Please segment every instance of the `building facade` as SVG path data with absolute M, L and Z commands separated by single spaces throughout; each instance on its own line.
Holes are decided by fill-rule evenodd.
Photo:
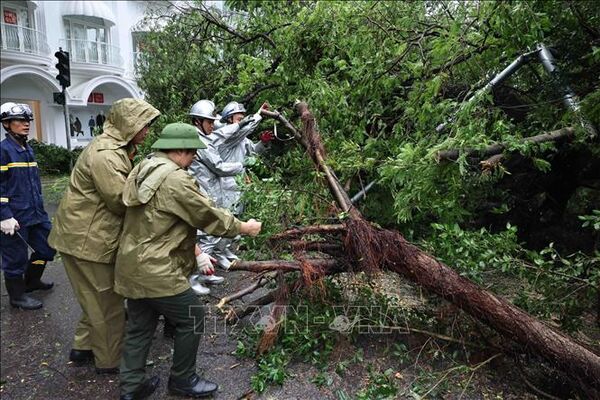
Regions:
M 147 1 L 18 1 L 3 0 L 0 4 L 2 14 L 1 35 L 1 102 L 11 101 L 30 104 L 35 118 L 31 128 L 30 137 L 42 142 L 65 146 L 69 135 L 72 147 L 87 145 L 102 124 L 113 102 L 124 97 L 143 98 L 143 93 L 136 84 L 134 64 L 139 50 L 139 39 L 143 34 L 138 28 L 148 6 Z M 56 79 L 58 72 L 55 67 L 57 61 L 53 54 L 61 48 L 70 53 L 71 86 L 66 91 L 66 100 L 69 107 L 69 133 L 66 128 L 63 106 L 54 102 L 54 94 L 62 90 Z

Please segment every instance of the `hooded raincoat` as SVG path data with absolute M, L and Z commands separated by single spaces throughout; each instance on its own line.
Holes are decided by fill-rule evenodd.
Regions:
M 123 99 L 114 103 L 104 127 L 104 133 L 93 140 L 84 150 L 79 157 L 72 172 L 68 188 L 57 210 L 49 240 L 50 245 L 59 251 L 89 261 L 104 263 L 114 263 L 125 210 L 125 206 L 121 198 L 127 176 L 133 167 L 130 155 L 136 150 L 129 143 L 138 132 L 160 115 L 159 111 L 143 100 L 139 99 Z
M 173 296 L 190 289 L 188 278 L 195 268 L 195 257 L 194 252 L 196 229 L 201 229 L 212 235 L 233 237 L 240 233 L 241 222 L 226 210 L 215 208 L 209 199 L 201 193 L 193 177 L 179 167 L 162 152 L 157 152 L 153 157 L 145 159 L 133 169 L 126 182 L 123 197 L 127 210 L 116 262 L 115 291 L 125 297 L 134 299 Z

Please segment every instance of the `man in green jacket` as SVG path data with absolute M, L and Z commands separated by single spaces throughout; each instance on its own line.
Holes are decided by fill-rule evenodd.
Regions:
M 195 269 L 195 240 L 197 228 L 216 236 L 234 237 L 238 234 L 257 235 L 261 228 L 261 223 L 252 219 L 246 222 L 239 221 L 227 210 L 214 207 L 212 202 L 200 192 L 193 177 L 186 172 L 194 159 L 197 149 L 205 148 L 192 124 L 174 123 L 166 126 L 152 148 L 159 150 L 134 168 L 126 182 L 123 197 L 127 209 L 116 262 L 115 290 L 128 299 L 128 321 L 120 374 L 121 400 L 142 399 L 150 395 L 158 385 L 158 376 L 145 380 L 146 360 L 157 325 L 158 316 L 162 314 L 175 325 L 174 353 L 168 386 L 170 393 L 200 398 L 211 394 L 219 388 L 215 383 L 204 380 L 196 374 L 196 357 L 203 326 L 204 313 L 200 302 L 190 287 L 188 278 Z
M 137 145 L 142 143 L 152 122 L 160 115 L 159 111 L 143 100 L 127 98 L 114 103 L 104 127 L 104 133 L 96 137 L 84 150 L 79 157 L 72 172 L 67 190 L 54 217 L 54 223 L 49 238 L 50 245 L 60 252 L 72 287 L 82 309 L 82 316 L 76 328 L 73 346 L 69 357 L 77 366 L 94 360 L 97 373 L 118 373 L 125 323 L 124 299 L 114 291 L 114 264 L 125 211 L 122 195 L 127 176 L 133 167 L 132 160 Z

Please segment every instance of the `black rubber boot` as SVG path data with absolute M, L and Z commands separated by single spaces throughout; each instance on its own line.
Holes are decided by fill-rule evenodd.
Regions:
M 151 395 L 156 390 L 159 385 L 160 379 L 156 376 L 155 376 L 143 382 L 142 386 L 132 393 L 123 394 L 120 396 L 120 400 L 141 400 L 145 399 Z
M 172 377 L 169 378 L 168 387 L 169 392 L 173 394 L 195 398 L 205 397 L 210 396 L 216 392 L 218 388 L 217 384 L 210 381 L 204 380 L 195 374 L 187 379 L 180 379 Z
M 42 302 L 24 294 L 25 290 L 25 285 L 24 281 L 22 277 L 14 278 L 9 278 L 5 276 L 5 283 L 9 296 L 9 300 L 12 307 L 19 308 L 26 310 L 33 310 L 38 309 L 42 307 Z
M 42 260 L 32 260 L 28 266 L 24 275 L 25 279 L 25 292 L 31 292 L 37 290 L 49 290 L 54 286 L 54 282 L 45 282 L 41 280 L 42 275 L 45 269 L 46 261 Z
M 71 349 L 69 356 L 69 360 L 76 366 L 82 366 L 94 362 L 94 355 L 92 350 L 85 350 Z
M 115 375 L 119 374 L 119 367 L 107 368 L 100 368 L 96 367 L 95 370 L 96 374 L 101 375 Z

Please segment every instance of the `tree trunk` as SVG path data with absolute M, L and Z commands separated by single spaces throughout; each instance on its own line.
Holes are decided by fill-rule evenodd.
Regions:
M 453 270 L 408 242 L 404 242 L 397 245 L 408 248 L 397 253 L 398 257 L 390 260 L 384 267 L 402 275 L 444 298 L 479 320 L 485 323 L 509 339 L 522 344 L 525 348 L 533 350 L 580 382 L 600 389 L 600 357 L 581 345 L 505 300 L 482 288 L 461 276 Z M 414 256 L 404 259 L 405 254 L 414 254 Z
M 301 141 L 319 170 L 324 172 L 329 187 L 340 208 L 347 213 L 345 240 L 346 250 L 362 269 L 368 271 L 373 268 L 385 268 L 400 274 L 449 301 L 506 337 L 534 351 L 568 374 L 576 381 L 589 388 L 600 390 L 600 357 L 590 350 L 508 302 L 462 277 L 450 268 L 405 240 L 398 232 L 376 229 L 366 222 L 357 209 L 351 203 L 347 194 L 333 173 L 326 164 L 324 153 L 314 118 L 310 112 L 306 103 L 297 103 L 296 109 L 303 122 L 303 129 Z M 539 139 L 543 141 L 555 137 L 572 135 L 571 127 L 547 135 Z

